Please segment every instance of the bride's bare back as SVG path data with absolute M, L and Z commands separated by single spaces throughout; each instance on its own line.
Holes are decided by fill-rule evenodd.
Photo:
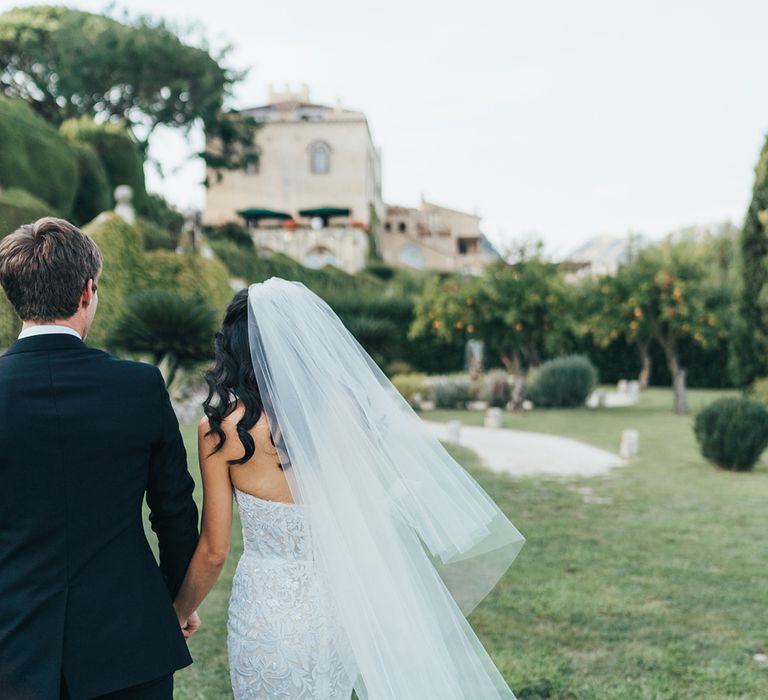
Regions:
M 230 479 L 234 487 L 243 492 L 264 500 L 292 503 L 293 499 L 287 479 L 281 467 L 276 449 L 272 442 L 267 418 L 263 413 L 249 432 L 254 441 L 255 451 L 251 459 L 244 464 L 231 465 L 229 469 Z M 226 442 L 220 453 L 222 460 L 237 459 L 243 455 L 243 446 L 238 436 L 236 427 L 245 409 L 239 405 L 222 421 L 221 426 L 227 438 Z M 207 423 L 207 418 L 202 419 Z

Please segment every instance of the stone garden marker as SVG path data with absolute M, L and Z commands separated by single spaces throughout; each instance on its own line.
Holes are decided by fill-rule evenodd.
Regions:
M 135 223 L 136 217 L 134 208 L 132 204 L 133 192 L 132 188 L 127 185 L 119 185 L 114 192 L 114 197 L 116 202 L 115 213 L 121 217 L 125 222 L 131 225 Z
M 489 428 L 498 429 L 502 427 L 502 410 L 497 407 L 487 409 L 484 421 L 484 427 Z
M 619 453 L 623 459 L 628 459 L 638 454 L 639 450 L 639 432 L 634 429 L 625 429 L 621 434 Z
M 461 421 L 457 420 L 452 420 L 447 422 L 447 441 L 451 443 L 460 444 L 461 425 Z

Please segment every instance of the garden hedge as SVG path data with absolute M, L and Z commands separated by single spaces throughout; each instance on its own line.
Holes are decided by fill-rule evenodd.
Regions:
M 0 97 L 0 189 L 18 188 L 26 191 L 49 205 L 50 209 L 65 217 L 70 217 L 78 184 L 78 158 L 68 141 L 57 130 L 35 114 L 26 102 Z
M 25 190 L 14 188 L 9 189 L 0 191 L 0 239 L 11 233 L 23 224 L 30 223 L 41 217 L 57 214 L 48 204 Z

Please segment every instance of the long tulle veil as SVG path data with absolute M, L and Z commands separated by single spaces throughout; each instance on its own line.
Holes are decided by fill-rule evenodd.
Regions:
M 268 419 L 295 501 L 307 505 L 314 553 L 328 584 L 353 650 L 359 675 L 355 687 L 361 700 L 490 700 L 515 698 L 465 618 L 505 572 L 523 545 L 524 538 L 478 485 L 425 429 L 418 417 L 326 303 L 301 284 L 274 278 L 249 288 L 249 335 L 253 364 Z

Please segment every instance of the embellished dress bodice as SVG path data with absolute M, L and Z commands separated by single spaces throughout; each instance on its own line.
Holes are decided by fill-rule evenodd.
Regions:
M 349 700 L 356 675 L 355 663 L 344 631 L 338 620 L 326 583 L 313 558 L 308 516 L 306 506 L 263 500 L 235 489 L 235 494 L 241 516 L 244 550 L 234 577 L 228 617 L 228 656 L 235 700 Z

